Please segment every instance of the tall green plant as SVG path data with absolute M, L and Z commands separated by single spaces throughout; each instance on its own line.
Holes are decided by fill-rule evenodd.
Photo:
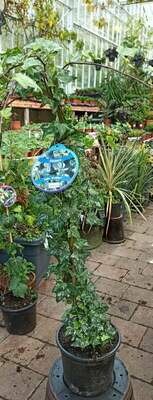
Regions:
M 80 170 L 79 175 L 71 188 L 59 195 L 53 197 L 48 200 L 52 211 L 52 216 L 50 246 L 51 253 L 57 256 L 58 264 L 54 266 L 50 266 L 56 277 L 56 283 L 54 289 L 57 301 L 64 301 L 68 308 L 63 318 L 64 328 L 64 334 L 69 337 L 73 347 L 88 348 L 90 345 L 93 354 L 97 345 L 101 348 L 107 344 L 112 342 L 116 335 L 116 331 L 112 326 L 106 313 L 107 307 L 101 301 L 96 292 L 90 276 L 85 267 L 85 262 L 89 253 L 86 242 L 80 236 L 80 229 L 81 215 L 88 211 L 88 214 L 92 215 L 92 222 L 96 221 L 96 216 L 95 209 L 101 207 L 100 197 L 98 191 L 94 187 L 89 178 L 89 163 L 84 161 L 82 156 L 80 162 Z
M 138 199 L 138 204 L 141 204 L 142 208 L 146 200 L 149 195 L 149 191 L 153 184 L 153 171 L 152 166 L 150 162 L 150 156 L 149 151 L 146 147 L 146 146 L 143 145 L 135 149 L 135 159 L 132 178 L 131 185 L 131 190 L 136 198 Z
M 111 215 L 112 205 L 118 203 L 122 203 L 124 206 L 129 216 L 130 220 L 132 220 L 131 209 L 133 208 L 139 213 L 143 216 L 140 211 L 138 205 L 139 201 L 138 197 L 131 187 L 131 183 L 133 179 L 133 171 L 135 167 L 135 152 L 133 148 L 124 147 L 122 146 L 117 148 L 107 149 L 104 145 L 100 151 L 100 164 L 98 169 L 99 171 L 99 178 L 101 179 L 101 183 L 102 189 L 105 193 L 106 205 L 106 213 L 109 220 Z

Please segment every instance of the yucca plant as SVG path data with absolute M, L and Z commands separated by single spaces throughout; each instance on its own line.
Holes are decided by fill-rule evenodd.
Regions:
M 144 218 L 144 217 L 140 210 L 139 205 L 139 197 L 134 189 L 132 183 L 134 171 L 136 163 L 136 157 L 135 152 L 137 151 L 133 148 L 125 147 L 121 146 L 116 148 L 109 149 L 104 146 L 102 146 L 100 150 L 100 163 L 98 167 L 99 173 L 99 178 L 101 179 L 101 183 L 105 196 L 107 226 L 106 233 L 108 230 L 111 216 L 112 208 L 113 204 L 122 204 L 126 210 L 131 222 L 132 220 L 132 214 L 131 210 L 134 209 Z

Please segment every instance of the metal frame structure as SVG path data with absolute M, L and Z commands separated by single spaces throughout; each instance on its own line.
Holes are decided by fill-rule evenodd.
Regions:
M 112 5 L 107 10 L 103 10 L 102 15 L 105 19 L 107 23 L 101 30 L 95 24 L 95 20 L 99 19 L 101 15 L 100 4 L 94 13 L 88 12 L 86 7 L 81 0 L 58 0 L 55 2 L 61 6 L 57 9 L 61 12 L 61 19 L 63 22 L 63 26 L 70 26 L 75 32 L 76 30 L 79 39 L 83 39 L 85 44 L 85 49 L 98 56 L 102 56 L 105 50 L 106 50 L 110 47 L 116 46 L 120 46 L 123 37 L 125 33 L 126 23 L 129 17 L 133 14 L 138 17 L 142 17 L 146 19 L 145 11 L 141 5 L 122 6 L 120 1 L 114 0 Z M 102 68 L 98 73 L 91 63 L 80 66 L 80 64 L 76 64 L 73 68 L 73 72 L 76 78 L 74 83 L 68 85 L 68 92 L 71 92 L 77 88 L 94 87 L 102 81 L 103 72 Z M 68 51 L 64 50 L 62 54 L 61 65 L 64 65 L 64 62 L 73 61 L 80 61 L 80 55 L 76 59 L 73 49 L 72 44 Z M 113 68 L 119 69 L 120 64 L 120 60 L 118 57 L 113 64 Z M 107 59 L 106 66 L 112 66 Z M 144 32 L 142 40 L 146 37 Z M 71 53 L 72 59 L 70 56 Z
M 68 30 L 77 32 L 78 39 L 83 39 L 85 44 L 85 51 L 89 51 L 98 56 L 102 56 L 105 50 L 106 50 L 110 47 L 116 46 L 120 46 L 123 37 L 125 32 L 127 20 L 131 13 L 130 12 L 134 6 L 121 6 L 121 2 L 117 0 L 113 0 L 113 5 L 106 10 L 103 10 L 102 15 L 106 21 L 106 25 L 100 30 L 94 21 L 100 19 L 101 13 L 100 0 L 99 5 L 94 13 L 87 12 L 87 9 L 82 0 L 56 0 L 55 5 L 61 17 L 60 22 L 62 26 L 67 28 Z M 76 77 L 75 83 L 68 85 L 68 92 L 72 92 L 75 88 L 80 87 L 82 88 L 87 87 L 94 87 L 101 83 L 103 70 L 97 71 L 91 64 L 82 66 L 76 65 L 73 72 Z M 68 48 L 64 48 L 59 56 L 58 55 L 57 63 L 62 66 L 67 62 L 80 60 L 80 53 L 77 57 L 73 49 L 73 45 L 71 43 Z M 13 21 L 10 21 L 11 33 L 6 37 L 4 33 L 0 38 L 0 49 L 6 48 L 6 45 L 12 48 L 15 44 L 16 38 L 15 29 L 13 26 Z M 142 14 L 142 8 L 137 5 L 134 11 L 138 16 Z M 119 69 L 120 61 L 118 57 L 113 64 L 114 69 Z M 24 43 L 25 39 L 24 36 L 21 31 L 21 39 Z M 110 65 L 107 59 L 106 66 Z M 0 1 L 1 6 L 1 0 Z

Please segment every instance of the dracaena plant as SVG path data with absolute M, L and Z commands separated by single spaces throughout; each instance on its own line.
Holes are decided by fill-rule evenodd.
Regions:
M 51 226 L 50 250 L 52 255 L 57 256 L 58 264 L 50 267 L 50 271 L 55 273 L 56 279 L 56 283 L 54 289 L 57 301 L 62 301 L 69 307 L 63 317 L 64 331 L 65 335 L 71 339 L 71 345 L 82 348 L 83 349 L 90 346 L 93 352 L 96 346 L 102 347 L 113 340 L 117 331 L 113 328 L 107 315 L 107 306 L 101 302 L 100 298 L 97 294 L 94 285 L 91 280 L 91 277 L 85 266 L 86 259 L 89 253 L 87 243 L 80 236 L 80 216 L 86 209 L 95 216 L 96 222 L 95 208 L 101 207 L 100 200 L 100 191 L 96 190 L 89 179 L 89 162 L 84 162 L 81 156 L 80 163 L 80 170 L 79 175 L 71 187 L 61 194 L 48 199 L 51 210 L 52 219 Z
M 106 213 L 109 220 L 113 204 L 119 203 L 123 205 L 126 210 L 131 221 L 132 219 L 132 215 L 131 210 L 134 209 L 143 216 L 139 208 L 140 202 L 139 197 L 134 189 L 133 182 L 134 172 L 136 165 L 136 150 L 133 148 L 120 146 L 111 149 L 106 148 L 104 144 L 100 150 L 100 164 L 98 168 L 99 179 L 101 179 L 102 188 L 105 194 L 106 209 Z

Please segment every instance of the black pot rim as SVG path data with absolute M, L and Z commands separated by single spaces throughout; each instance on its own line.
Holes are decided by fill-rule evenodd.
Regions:
M 15 242 L 22 245 L 22 244 L 32 246 L 36 246 L 41 245 L 45 242 L 45 238 L 43 237 L 39 237 L 38 239 L 30 240 L 27 239 L 23 237 L 16 237 L 15 240 Z
M 82 358 L 71 353 L 66 350 L 62 345 L 59 339 L 59 334 L 61 330 L 63 327 L 63 325 L 57 330 L 56 335 L 56 342 L 59 348 L 67 357 L 76 361 L 84 363 L 93 364 L 93 365 L 99 363 L 104 360 L 109 358 L 112 357 L 113 354 L 115 354 L 119 347 L 121 342 L 121 337 L 119 332 L 115 325 L 112 324 L 113 327 L 115 327 L 118 337 L 118 341 L 115 347 L 109 352 L 105 354 L 101 357 L 100 357 L 95 360 L 90 358 Z
M 33 302 L 32 302 L 29 304 L 21 308 L 17 309 L 9 308 L 4 305 L 0 305 L 0 309 L 5 312 L 9 312 L 12 313 L 10 312 L 14 313 L 18 313 L 22 311 L 22 312 L 27 310 L 33 306 L 37 303 L 37 299 Z

